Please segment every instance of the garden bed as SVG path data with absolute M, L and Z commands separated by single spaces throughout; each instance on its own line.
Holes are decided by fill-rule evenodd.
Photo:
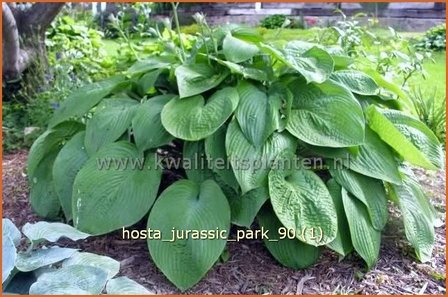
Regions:
M 205 294 L 359 294 L 445 294 L 446 256 L 446 225 L 436 229 L 436 240 L 431 263 L 420 264 L 414 259 L 413 250 L 405 239 L 402 223 L 398 219 L 399 213 L 391 207 L 389 221 L 383 233 L 379 263 L 366 274 L 362 260 L 353 255 L 339 261 L 338 256 L 328 250 L 324 251 L 319 262 L 308 269 L 297 271 L 280 266 L 269 254 L 261 241 L 247 240 L 238 243 L 230 242 L 228 248 L 230 256 L 228 260 L 215 266 L 201 282 L 185 293 Z M 131 241 L 122 239 L 121 230 L 107 235 L 95 237 L 75 243 L 68 241 L 61 241 L 60 245 L 77 248 L 87 251 L 110 256 L 120 261 L 122 266 L 121 273 L 137 281 L 158 294 L 176 294 L 180 293 L 163 275 L 150 260 L 145 240 Z M 9 218 L 20 228 L 27 222 L 34 222 L 40 219 L 32 213 L 28 200 L 28 187 L 25 170 L 27 151 L 22 151 L 3 156 L 3 217 Z M 438 212 L 446 213 L 445 171 L 436 172 L 414 171 Z M 134 228 L 139 229 L 145 228 L 145 219 Z

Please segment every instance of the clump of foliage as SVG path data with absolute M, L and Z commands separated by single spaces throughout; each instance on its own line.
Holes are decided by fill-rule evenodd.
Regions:
M 438 51 L 446 50 L 446 24 L 443 24 L 432 28 L 426 32 L 424 37 L 415 44 L 415 45 L 418 49 Z
M 183 291 L 190 288 L 202 278 L 224 251 L 232 224 L 249 229 L 254 221 L 270 233 L 265 246 L 281 264 L 296 269 L 307 267 L 318 260 L 322 248 L 329 248 L 343 256 L 356 252 L 371 269 L 378 259 L 382 231 L 388 220 L 388 200 L 393 201 L 401 210 L 406 236 L 413 246 L 418 259 L 424 262 L 431 258 L 436 214 L 407 164 L 435 170 L 443 166 L 443 149 L 434 133 L 412 114 L 414 106 L 400 87 L 388 81 L 374 69 L 360 68 L 340 46 L 329 47 L 300 41 L 267 43 L 255 30 L 229 25 L 212 30 L 202 15 L 194 15 L 203 34 L 193 39 L 181 37 L 180 30 L 165 26 L 169 37 L 158 44 L 164 48 L 158 54 L 142 57 L 125 73 L 84 87 L 71 94 L 55 112 L 46 131 L 34 144 L 29 153 L 28 166 L 31 205 L 38 215 L 49 218 L 65 215 L 79 230 L 95 235 L 104 234 L 136 223 L 148 214 L 148 229 L 160 231 L 158 238 L 147 238 L 151 258 L 168 279 Z M 169 242 L 173 230 L 193 231 L 190 238 Z M 299 160 L 307 160 L 315 166 L 296 165 Z M 170 184 L 161 186 L 162 173 Z M 192 41 L 189 48 L 185 43 L 186 39 Z M 207 232 L 205 237 L 194 230 Z
M 86 252 L 80 252 L 76 249 L 53 246 L 46 246 L 50 243 L 55 243 L 62 237 L 75 241 L 88 238 L 89 234 L 81 232 L 70 226 L 60 223 L 37 222 L 32 224 L 28 223 L 24 225 L 21 233 L 9 219 L 2 219 L 2 285 L 4 294 L 56 295 L 96 295 L 101 294 L 105 288 L 108 294 L 150 294 L 148 290 L 127 277 L 115 277 L 120 271 L 120 262 L 108 257 Z M 18 251 L 19 247 L 25 247 L 25 251 Z
M 67 15 L 63 15 L 55 20 L 47 31 L 46 47 L 48 55 L 48 61 L 38 61 L 30 68 L 22 79 L 16 82 L 4 82 L 4 98 L 2 107 L 3 115 L 3 150 L 9 151 L 31 146 L 24 134 L 25 127 L 45 128 L 53 111 L 59 104 L 74 88 L 109 76 L 115 72 L 115 60 L 111 57 L 107 56 L 102 41 L 102 32 L 90 28 Z M 47 82 L 35 79 L 44 76 Z
M 285 27 L 285 24 L 289 24 L 290 20 L 284 15 L 279 14 L 276 14 L 268 16 L 261 20 L 260 25 L 262 27 L 268 29 L 276 29 Z
M 428 126 L 438 138 L 443 145 L 446 139 L 446 96 L 439 98 L 440 95 L 436 88 L 430 92 L 423 92 L 421 88 L 412 91 L 411 98 L 415 107 L 416 112 L 420 120 Z
M 108 68 L 113 68 L 113 59 L 107 56 L 102 42 L 103 34 L 102 32 L 86 26 L 77 22 L 71 17 L 66 15 L 59 18 L 53 23 L 47 33 L 47 40 L 46 45 L 49 52 L 49 62 L 57 72 L 59 67 L 68 68 L 67 65 L 71 65 L 69 69 L 64 69 L 73 81 L 91 82 L 103 78 L 109 75 Z

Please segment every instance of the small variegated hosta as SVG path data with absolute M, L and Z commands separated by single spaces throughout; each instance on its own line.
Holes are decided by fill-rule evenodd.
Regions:
M 163 240 L 147 240 L 151 259 L 173 284 L 183 291 L 198 283 L 224 252 L 227 237 L 208 239 L 180 239 L 171 243 L 172 230 L 224 230 L 228 237 L 232 225 L 269 229 L 270 240 L 265 239 L 266 247 L 281 264 L 298 270 L 317 262 L 322 248 L 328 248 L 344 256 L 355 251 L 371 268 L 379 257 L 381 233 L 388 220 L 388 201 L 392 201 L 401 211 L 407 237 L 422 262 L 430 259 L 434 240 L 435 212 L 408 166 L 412 165 L 434 170 L 444 166 L 444 152 L 433 132 L 413 115 L 413 108 L 404 91 L 371 69 L 360 69 L 341 49 L 298 41 L 268 43 L 253 30 L 232 25 L 209 31 L 208 25 L 190 46 L 181 46 L 184 36 L 172 31 L 173 40 L 166 42 L 166 51 L 137 62 L 124 74 L 83 87 L 68 97 L 50 120 L 48 130 L 38 138 L 30 150 L 28 165 L 32 207 L 39 216 L 54 219 L 62 214 L 82 232 L 100 235 L 135 224 L 149 213 L 148 228 L 161 231 Z M 168 158 L 183 158 L 183 169 L 154 166 L 161 156 Z M 98 165 L 105 160 L 113 163 L 140 160 L 140 166 L 112 166 L 107 170 Z M 305 159 L 318 166 L 281 166 L 288 160 L 292 165 Z M 187 166 L 185 160 L 200 159 L 210 166 Z M 219 159 L 227 166 L 216 166 Z

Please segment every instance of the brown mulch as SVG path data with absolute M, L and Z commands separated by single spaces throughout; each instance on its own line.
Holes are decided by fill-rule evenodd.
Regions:
M 353 255 L 341 260 L 331 251 L 324 251 L 318 263 L 308 269 L 297 271 L 280 266 L 265 249 L 262 242 L 246 240 L 238 243 L 232 242 L 228 245 L 230 256 L 228 261 L 216 264 L 202 281 L 186 293 L 197 294 L 445 294 L 446 256 L 445 222 L 446 202 L 445 172 L 430 173 L 420 170 L 415 171 L 436 208 L 442 214 L 443 226 L 436 229 L 436 244 L 431 262 L 422 264 L 415 260 L 412 249 L 405 238 L 403 227 L 398 218 L 398 212 L 391 208 L 391 217 L 384 231 L 379 261 L 373 269 L 366 272 L 362 261 L 357 256 Z M 110 256 L 120 261 L 122 265 L 121 274 L 137 281 L 158 294 L 176 294 L 180 293 L 163 275 L 151 261 L 145 240 L 133 241 L 123 240 L 119 231 L 108 235 L 90 238 L 82 242 L 73 243 L 68 241 L 62 241 L 60 245 L 74 247 L 87 251 Z M 34 222 L 40 219 L 32 213 L 28 200 L 28 186 L 24 171 L 27 155 L 26 150 L 3 156 L 3 202 L 3 217 L 9 218 L 21 228 L 26 222 Z M 140 223 L 135 229 L 145 228 L 144 223 Z

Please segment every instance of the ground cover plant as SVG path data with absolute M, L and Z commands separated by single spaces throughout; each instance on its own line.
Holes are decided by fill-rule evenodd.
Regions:
M 443 149 L 436 136 L 415 114 L 413 103 L 401 88 L 383 77 L 377 70 L 360 67 L 342 47 L 321 45 L 300 41 L 266 42 L 255 30 L 236 26 L 226 26 L 211 30 L 203 16 L 198 14 L 195 18 L 203 33 L 193 39 L 166 25 L 164 32 L 158 32 L 160 51 L 137 62 L 123 74 L 86 86 L 71 94 L 55 112 L 45 133 L 36 140 L 29 153 L 28 170 L 31 204 L 37 215 L 54 220 L 63 214 L 78 230 L 93 235 L 100 235 L 135 224 L 148 214 L 148 229 L 160 231 L 160 237 L 147 239 L 150 257 L 169 280 L 181 290 L 189 289 L 200 280 L 224 252 L 231 224 L 249 228 L 255 223 L 269 231 L 269 239 L 265 238 L 266 247 L 281 264 L 298 270 L 317 262 L 322 248 L 329 248 L 343 256 L 356 252 L 371 269 L 378 258 L 381 233 L 388 219 L 388 201 L 392 201 L 401 211 L 407 238 L 414 248 L 416 257 L 423 262 L 430 260 L 434 238 L 434 227 L 437 223 L 436 213 L 410 170 L 409 165 L 435 170 L 443 167 Z M 190 238 L 170 242 L 173 228 L 177 230 L 206 230 L 208 234 L 190 232 Z M 193 166 L 184 162 L 197 159 L 207 166 Z M 167 176 L 175 177 L 170 185 L 161 185 Z M 171 160 L 182 160 L 182 166 L 172 166 Z M 214 164 L 218 161 L 229 166 Z
M 22 232 L 8 219 L 2 219 L 2 253 L 3 257 L 2 268 L 2 279 L 3 293 L 10 294 L 50 295 L 65 294 L 79 294 L 84 295 L 99 294 L 106 290 L 107 294 L 150 294 L 150 292 L 134 281 L 126 277 L 114 277 L 120 272 L 120 262 L 108 257 L 86 252 L 81 252 L 76 249 L 46 245 L 55 243 L 62 238 L 66 238 L 75 241 L 86 239 L 90 235 L 77 230 L 69 225 L 58 223 L 38 222 L 32 224 L 28 223 L 23 226 Z

